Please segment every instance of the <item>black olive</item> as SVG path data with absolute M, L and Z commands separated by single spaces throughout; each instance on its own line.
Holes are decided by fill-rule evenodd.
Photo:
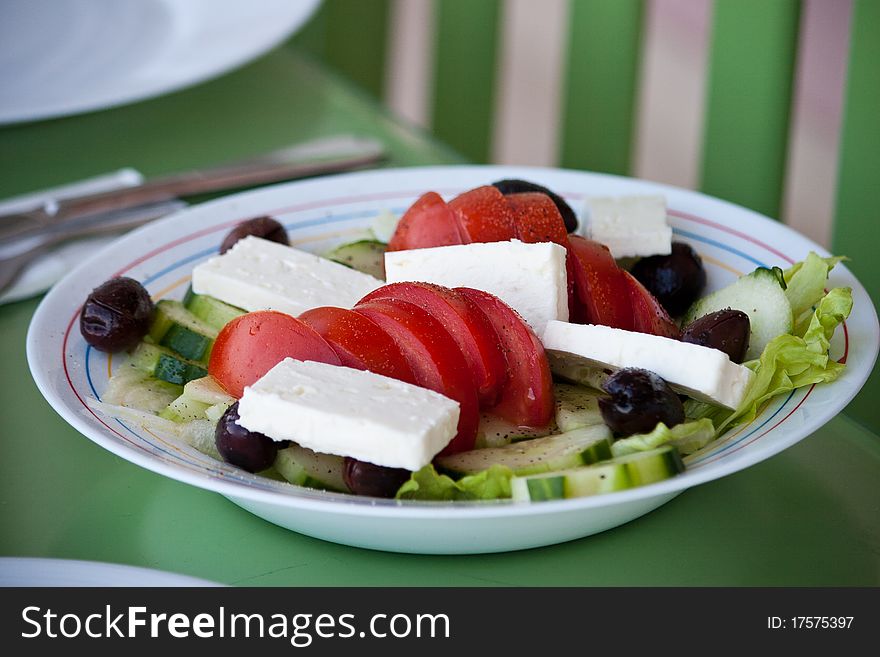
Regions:
M 491 184 L 500 191 L 504 195 L 527 192 L 537 192 L 546 194 L 554 203 L 558 209 L 562 217 L 566 227 L 567 232 L 571 233 L 577 229 L 578 223 L 577 218 L 573 210 L 563 198 L 547 188 L 535 183 L 518 179 L 503 179 Z
M 631 272 L 657 299 L 672 316 L 682 315 L 687 309 L 700 295 L 706 283 L 706 274 L 700 257 L 688 244 L 673 241 L 671 254 L 646 257 L 636 263 Z
M 742 363 L 748 350 L 750 334 L 750 320 L 747 314 L 739 310 L 725 309 L 708 314 L 695 320 L 683 329 L 681 340 L 687 342 L 717 349 L 727 354 L 734 363 Z
M 124 276 L 107 281 L 93 290 L 84 302 L 80 315 L 80 331 L 87 343 L 99 350 L 109 352 L 116 352 L 133 348 L 149 330 L 153 315 L 154 306 L 149 294 L 138 281 Z
M 343 473 L 343 480 L 353 494 L 389 498 L 394 497 L 399 488 L 410 478 L 411 472 L 405 469 L 382 466 L 359 460 L 347 456 L 344 460 Z
M 237 241 L 251 235 L 286 245 L 289 245 L 289 240 L 285 228 L 276 220 L 267 216 L 261 216 L 240 223 L 227 234 L 220 247 L 220 253 L 222 254 L 229 250 Z
M 617 371 L 606 379 L 602 388 L 611 395 L 599 399 L 600 412 L 607 426 L 619 437 L 651 432 L 659 422 L 663 422 L 669 428 L 684 421 L 684 409 L 680 399 L 669 386 L 667 382 L 655 373 L 646 370 L 634 368 L 626 368 Z
M 278 443 L 261 433 L 249 431 L 237 423 L 239 419 L 238 408 L 238 401 L 231 405 L 220 419 L 215 430 L 215 444 L 220 454 L 226 462 L 241 468 L 249 472 L 258 472 L 266 469 L 272 465 L 277 455 Z

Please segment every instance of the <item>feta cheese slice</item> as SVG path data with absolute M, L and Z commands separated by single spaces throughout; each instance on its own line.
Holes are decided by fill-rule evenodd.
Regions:
M 568 320 L 568 305 L 566 263 L 566 248 L 554 243 L 527 243 L 517 240 L 504 242 L 476 243 L 401 251 L 385 252 L 386 282 L 416 281 L 433 283 L 450 287 L 470 287 L 488 292 L 498 297 L 518 312 L 539 335 L 549 320 Z
M 286 358 L 251 386 L 246 387 L 239 403 L 239 424 L 249 430 L 262 433 L 276 441 L 290 440 L 317 452 L 352 457 L 379 465 L 417 470 L 427 464 L 456 436 L 460 404 L 436 392 L 366 371 L 315 362 L 307 362 Z
M 672 230 L 667 221 L 666 202 L 662 195 L 645 195 L 643 196 L 595 197 L 587 200 L 589 220 L 582 224 L 585 236 L 607 246 L 615 258 L 657 255 L 666 255 L 671 254 Z
M 561 372 L 574 370 L 580 365 L 614 369 L 633 367 L 649 370 L 663 378 L 676 390 L 700 400 L 734 409 L 740 405 L 755 375 L 746 367 L 732 362 L 726 354 L 718 350 L 673 339 L 598 325 L 580 325 L 555 321 L 548 324 L 542 337 L 553 370 Z
M 275 310 L 295 315 L 319 306 L 353 307 L 358 300 L 384 283 L 380 280 L 319 256 L 288 246 L 253 236 L 248 236 L 235 244 L 228 252 L 195 266 L 192 276 L 193 291 L 198 294 L 206 294 L 247 311 Z

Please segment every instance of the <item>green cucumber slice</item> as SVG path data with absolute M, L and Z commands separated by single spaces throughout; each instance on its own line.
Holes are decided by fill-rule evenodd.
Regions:
M 198 361 L 207 362 L 214 340 L 217 336 L 218 330 L 197 317 L 183 306 L 182 302 L 164 299 L 156 303 L 156 315 L 148 334 L 152 342 L 170 349 L 183 357 L 192 361 Z
M 583 467 L 527 476 L 514 476 L 511 480 L 511 493 L 513 501 L 545 501 L 589 496 L 623 490 L 668 479 L 683 471 L 684 466 L 677 450 L 669 445 L 653 450 L 635 453 Z
M 223 403 L 230 405 L 235 402 L 235 398 L 228 394 L 212 376 L 206 376 L 201 378 L 192 380 L 186 383 L 184 387 L 184 394 L 192 399 L 203 402 L 209 405 Z
M 522 427 L 513 424 L 491 413 L 483 412 L 480 417 L 480 421 L 475 442 L 475 448 L 501 447 L 513 443 L 549 435 L 555 432 L 555 426 L 551 425 L 543 428 Z
M 685 314 L 682 320 L 684 326 L 705 315 L 724 309 L 735 309 L 747 313 L 750 321 L 750 342 L 746 357 L 748 361 L 759 357 L 768 343 L 774 338 L 791 332 L 793 328 L 793 315 L 791 305 L 785 292 L 782 272 L 778 269 L 759 268 L 749 274 L 741 277 L 732 284 L 696 301 Z
M 554 377 L 559 378 L 576 385 L 596 390 L 601 390 L 604 383 L 610 375 L 610 370 L 605 370 L 586 364 L 584 359 L 559 352 L 548 352 L 547 356 L 549 365 Z
M 208 295 L 195 294 L 190 286 L 183 300 L 183 306 L 197 318 L 204 321 L 207 325 L 217 330 L 221 329 L 229 322 L 239 316 L 246 314 L 246 311 L 228 304 Z
M 526 475 L 576 467 L 611 458 L 611 431 L 604 424 L 576 429 L 565 433 L 513 443 L 502 447 L 478 449 L 435 458 L 435 464 L 448 473 L 457 476 L 477 473 L 495 464 L 503 465 L 509 468 L 517 475 Z
M 397 215 L 387 210 L 383 210 L 372 221 L 369 229 L 376 240 L 385 243 L 389 242 L 393 236 L 400 219 Z
M 289 482 L 301 486 L 341 492 L 348 492 L 348 488 L 343 479 L 343 457 L 315 452 L 296 444 L 292 444 L 286 448 L 279 450 L 274 465 L 275 469 Z
M 183 394 L 168 405 L 159 415 L 163 418 L 180 423 L 206 418 L 205 413 L 210 405 L 193 399 Z
M 182 386 L 153 378 L 148 371 L 136 368 L 130 362 L 117 369 L 108 382 L 108 386 L 102 396 L 102 400 L 109 404 L 133 408 L 144 411 L 158 413 L 168 406 L 171 402 L 183 393 Z
M 192 362 L 174 353 L 168 349 L 157 345 L 141 342 L 131 355 L 130 362 L 133 366 L 160 380 L 175 384 L 182 385 L 192 380 L 207 376 L 207 371 L 202 364 Z
M 324 257 L 354 269 L 382 280 L 385 280 L 384 255 L 388 244 L 374 240 L 360 240 L 355 242 L 344 244 L 324 254 Z
M 555 413 L 556 423 L 560 432 L 566 432 L 583 427 L 595 425 L 604 423 L 598 404 L 601 393 L 586 387 L 561 383 L 555 383 L 554 390 L 556 408 Z

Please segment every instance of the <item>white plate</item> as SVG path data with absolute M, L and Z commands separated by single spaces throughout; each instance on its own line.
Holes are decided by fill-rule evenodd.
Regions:
M 2 0 L 0 8 L 0 124 L 57 117 L 104 108 L 148 98 L 206 80 L 241 65 L 274 47 L 307 21 L 321 0 L 144 0 L 132 1 L 106 0 L 53 0 L 47 3 L 30 0 Z
M 502 178 L 524 178 L 547 185 L 579 207 L 585 194 L 665 193 L 677 238 L 693 245 L 704 258 L 711 290 L 760 265 L 786 266 L 821 248 L 782 225 L 743 208 L 696 193 L 626 178 L 548 169 L 461 166 L 372 171 L 286 184 L 230 197 L 195 207 L 140 229 L 101 251 L 57 284 L 38 308 L 28 333 L 27 348 L 32 375 L 49 403 L 72 425 L 95 442 L 126 459 L 160 474 L 217 492 L 255 514 L 289 529 L 340 543 L 394 551 L 429 553 L 472 553 L 502 551 L 546 545 L 586 536 L 632 520 L 664 503 L 687 488 L 736 472 L 771 456 L 802 439 L 838 413 L 863 385 L 874 364 L 878 347 L 878 317 L 864 289 L 843 265 L 834 269 L 830 284 L 853 287 L 854 310 L 844 329 L 834 337 L 832 356 L 847 359 L 846 373 L 832 384 L 801 389 L 771 401 L 756 420 L 723 436 L 693 457 L 686 473 L 655 485 L 595 497 L 534 504 L 492 503 L 403 503 L 312 491 L 254 476 L 206 457 L 185 446 L 120 422 L 97 417 L 85 405 L 86 398 L 102 394 L 114 360 L 88 347 L 78 332 L 78 308 L 91 289 L 112 276 L 122 274 L 141 280 L 153 296 L 182 297 L 194 265 L 214 254 L 229 227 L 246 218 L 269 213 L 286 224 L 293 244 L 316 252 L 360 234 L 377 213 L 387 210 L 400 214 L 426 189 L 448 196 Z
M 61 559 L 0 557 L 0 587 L 212 587 L 223 586 L 214 582 L 168 572 L 119 564 Z

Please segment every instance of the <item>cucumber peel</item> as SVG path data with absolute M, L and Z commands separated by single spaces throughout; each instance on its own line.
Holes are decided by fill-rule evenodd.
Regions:
M 661 481 L 677 475 L 684 470 L 684 465 L 676 449 L 668 445 L 653 450 L 638 452 L 578 468 L 528 476 L 516 476 L 511 479 L 511 495 L 514 501 L 529 501 L 534 502 L 583 497 L 618 491 Z

